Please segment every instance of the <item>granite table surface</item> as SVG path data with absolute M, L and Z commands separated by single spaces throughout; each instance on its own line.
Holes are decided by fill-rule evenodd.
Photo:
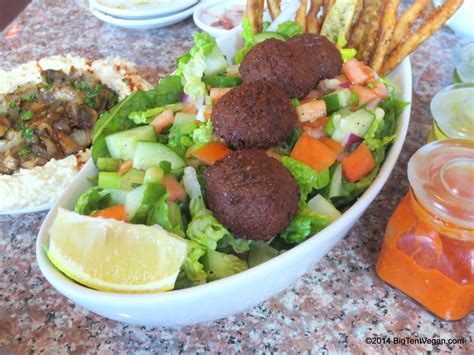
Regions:
M 436 351 L 472 354 L 474 350 L 474 313 L 458 322 L 441 321 L 399 291 L 387 285 L 376 276 L 374 268 L 388 218 L 407 190 L 406 168 L 408 159 L 428 138 L 431 120 L 429 104 L 434 93 L 451 83 L 453 66 L 450 55 L 457 38 L 446 26 L 412 55 L 413 77 L 413 99 L 410 129 L 398 163 L 384 189 L 346 237 L 311 270 L 287 289 L 257 307 L 225 319 L 209 323 L 179 328 L 157 328 L 128 325 L 105 319 L 69 301 L 50 286 L 40 273 L 35 258 L 35 239 L 46 213 L 36 213 L 19 216 L 0 216 L 0 354 L 92 352 L 222 352 L 229 353 L 259 351 L 297 352 L 308 351 L 315 353 L 366 352 L 399 353 Z M 135 62 L 143 76 L 153 83 L 174 68 L 174 58 L 191 47 L 193 34 L 197 29 L 191 19 L 170 27 L 142 32 L 122 29 L 98 21 L 91 15 L 86 0 L 35 0 L 0 36 L 0 68 L 4 69 L 48 55 L 68 53 L 94 59 L 110 56 L 122 56 Z M 435 339 L 434 344 L 393 344 L 397 339 Z M 386 337 L 392 340 L 391 344 L 370 345 L 365 342 L 368 337 Z M 448 344 L 449 339 L 465 339 L 463 344 Z M 440 339 L 445 339 L 446 344 L 438 344 Z

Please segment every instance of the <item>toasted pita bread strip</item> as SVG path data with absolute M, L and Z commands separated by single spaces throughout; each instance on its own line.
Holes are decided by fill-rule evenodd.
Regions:
M 256 34 L 261 32 L 263 27 L 263 0 L 248 0 L 246 7 L 246 16 L 249 20 L 251 24 L 253 29 L 253 33 Z
M 416 0 L 401 16 L 395 28 L 389 47 L 389 52 L 393 50 L 411 31 L 411 29 L 417 21 L 419 19 L 424 15 L 425 11 L 429 8 L 431 1 L 429 0 Z
M 380 29 L 380 33 L 376 49 L 373 56 L 371 60 L 371 68 L 377 72 L 382 68 L 383 62 L 388 50 L 390 43 L 397 21 L 398 8 L 401 0 L 387 0 L 384 9 L 384 14 L 382 18 L 382 25 Z
M 303 33 L 306 29 L 306 14 L 307 10 L 308 0 L 301 0 L 300 5 L 300 6 L 297 11 L 295 17 L 295 21 L 300 27 L 303 31 Z
M 348 47 L 353 48 L 360 49 L 366 30 L 368 25 L 376 20 L 377 14 L 382 0 L 371 0 L 373 1 L 366 2 L 362 11 L 362 15 L 359 18 L 356 24 L 353 28 L 351 32 L 350 38 L 348 40 Z
M 336 0 L 334 4 L 327 15 L 320 31 L 321 35 L 325 36 L 334 43 L 338 43 L 337 42 L 340 36 L 346 38 L 352 24 L 353 17 L 355 13 L 358 6 L 359 0 Z
M 272 20 L 274 20 L 280 15 L 281 11 L 281 0 L 267 0 L 267 6 Z
M 351 29 L 350 27 L 349 32 L 350 34 L 350 30 L 355 26 L 358 21 L 359 17 L 361 16 L 364 5 L 364 4 L 363 0 L 357 0 L 356 6 L 351 25 Z M 349 38 L 349 33 L 348 36 Z
M 327 15 L 331 9 L 334 4 L 336 0 L 323 0 L 323 13 L 321 23 L 321 28 L 324 23 L 325 18 L 326 20 Z
M 323 0 L 311 0 L 310 10 L 309 11 L 307 16 L 306 17 L 306 32 L 311 33 L 318 34 L 320 30 L 320 24 L 317 17 L 323 4 Z
M 405 41 L 398 45 L 385 61 L 380 72 L 380 75 L 385 75 L 393 69 L 403 61 L 403 59 L 411 53 L 441 27 L 445 24 L 448 19 L 454 14 L 463 3 L 463 0 L 446 0 L 442 6 L 432 9 L 428 14 L 423 22 L 420 26 L 417 31 L 408 36 Z
M 372 9 L 374 12 L 373 16 L 370 21 L 367 25 L 363 34 L 360 45 L 361 46 L 357 47 L 358 53 L 357 58 L 362 61 L 366 64 L 369 64 L 373 54 L 377 40 L 379 36 L 379 28 L 382 16 L 383 7 L 380 6 L 380 1 L 378 6 Z

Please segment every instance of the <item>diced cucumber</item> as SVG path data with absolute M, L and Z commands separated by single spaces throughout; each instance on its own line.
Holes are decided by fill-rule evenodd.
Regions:
M 314 212 L 318 214 L 328 216 L 330 223 L 340 217 L 341 213 L 334 207 L 332 203 L 325 199 L 322 195 L 318 194 L 310 200 L 308 202 L 308 208 Z
M 146 221 L 149 212 L 153 205 L 166 191 L 166 187 L 161 184 L 145 184 L 141 186 L 134 189 L 128 193 L 125 202 L 125 208 L 127 215 L 128 219 L 130 223 L 139 224 L 144 224 Z
M 334 170 L 330 184 L 329 191 L 329 198 L 340 196 L 342 192 L 342 165 L 339 163 L 337 163 L 335 170 Z
M 123 160 L 114 158 L 105 157 L 101 157 L 97 159 L 97 168 L 101 171 L 112 172 L 116 172 L 120 166 L 123 162 Z
M 148 168 L 145 173 L 144 179 L 144 183 L 160 183 L 165 174 L 163 170 L 159 167 L 154 166 L 149 168 Z
M 118 189 L 120 188 L 122 176 L 119 174 L 115 172 L 100 172 L 98 176 L 98 187 L 104 189 Z
M 154 126 L 147 125 L 112 134 L 105 138 L 108 151 L 113 158 L 119 158 L 125 160 L 132 160 L 136 146 L 139 141 L 151 141 L 156 142 L 157 140 L 156 132 Z
M 120 189 L 127 191 L 129 191 L 133 189 L 139 185 L 141 185 L 144 183 L 144 179 L 145 173 L 137 169 L 130 169 L 129 171 L 122 176 L 121 184 L 120 185 Z
M 269 32 L 263 32 L 259 33 L 254 36 L 254 41 L 255 39 L 256 43 L 259 43 L 271 38 L 280 40 L 285 41 L 287 38 L 283 35 L 279 33 L 275 32 L 267 31 Z
M 240 77 L 231 77 L 219 75 L 214 75 L 216 76 L 204 76 L 203 79 L 204 83 L 209 86 L 213 88 L 226 88 L 235 87 L 240 85 L 244 82 L 243 81 Z
M 196 118 L 196 114 L 179 112 L 177 114 L 176 112 L 175 118 L 173 124 L 175 126 L 179 126 L 191 124 L 195 124 Z
M 168 215 L 170 222 L 172 226 L 181 226 L 181 229 L 184 230 L 184 225 L 180 207 L 179 206 L 176 202 L 167 201 L 168 207 Z
M 227 62 L 219 47 L 220 46 L 215 45 L 212 50 L 211 53 L 204 58 L 205 63 L 205 67 L 204 74 L 207 75 L 213 75 L 221 73 L 226 71 L 227 67 Z
M 233 255 L 223 253 L 207 249 L 206 255 L 203 257 L 203 261 L 202 263 L 206 272 L 208 276 L 208 280 L 212 281 L 224 278 L 238 273 L 247 270 L 248 268 L 247 262 Z
M 351 101 L 351 92 L 348 88 L 339 90 L 323 96 L 322 98 L 326 104 L 326 109 L 328 113 L 334 112 L 350 105 Z
M 279 255 L 279 251 L 272 247 L 268 244 L 262 241 L 252 241 L 250 245 L 250 249 L 249 250 L 247 259 L 249 267 L 253 267 L 263 263 Z
M 160 162 L 164 161 L 168 161 L 171 165 L 172 170 L 183 168 L 185 164 L 184 160 L 176 153 L 171 149 L 165 145 L 160 143 L 152 142 L 138 142 L 133 159 L 133 167 L 137 169 L 145 170 L 151 167 L 156 166 L 160 167 Z
M 333 139 L 339 142 L 343 142 L 346 137 L 351 133 L 360 137 L 364 137 L 365 134 L 369 129 L 375 117 L 373 113 L 364 109 L 360 109 L 354 112 L 348 112 L 344 109 L 337 112 L 332 115 L 325 129 L 329 127 L 332 129 L 330 134 Z

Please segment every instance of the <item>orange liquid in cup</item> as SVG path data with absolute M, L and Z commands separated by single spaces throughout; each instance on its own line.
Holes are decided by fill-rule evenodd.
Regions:
M 409 175 L 412 188 L 397 208 L 388 223 L 382 248 L 376 267 L 377 273 L 383 280 L 406 293 L 441 318 L 448 320 L 456 320 L 464 317 L 474 310 L 474 233 L 472 213 L 474 209 L 474 142 L 460 143 L 466 150 L 459 156 L 462 149 L 449 150 L 448 145 L 460 141 L 448 140 L 441 144 L 437 141 L 439 155 L 428 154 L 417 161 L 416 153 L 409 166 Z

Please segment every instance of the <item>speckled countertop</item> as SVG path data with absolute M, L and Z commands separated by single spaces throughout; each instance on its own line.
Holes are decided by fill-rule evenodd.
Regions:
M 406 165 L 409 158 L 426 140 L 430 127 L 429 103 L 434 93 L 451 82 L 453 68 L 449 53 L 457 40 L 448 28 L 444 28 L 412 55 L 414 81 L 411 126 L 401 157 L 385 188 L 345 239 L 341 242 L 309 272 L 289 288 L 259 306 L 224 320 L 176 329 L 131 326 L 104 319 L 70 302 L 52 288 L 41 275 L 35 260 L 35 239 L 45 213 L 38 213 L 20 216 L 0 216 L 0 354 L 37 352 L 64 353 L 143 351 L 178 352 L 204 352 L 296 351 L 329 352 L 418 352 L 435 351 L 465 353 L 474 353 L 474 314 L 458 322 L 445 322 L 438 319 L 400 292 L 384 284 L 375 274 L 374 267 L 388 218 L 407 190 Z M 173 68 L 174 58 L 189 49 L 196 28 L 191 20 L 163 29 L 138 32 L 113 27 L 96 20 L 88 10 L 86 0 L 35 0 L 0 36 L 0 67 L 6 68 L 48 55 L 69 53 L 94 59 L 107 56 L 123 56 L 136 62 L 142 75 L 153 83 Z M 464 345 L 393 345 L 394 338 L 425 338 L 436 339 L 465 338 Z M 392 344 L 366 345 L 365 338 L 378 336 L 391 337 Z

